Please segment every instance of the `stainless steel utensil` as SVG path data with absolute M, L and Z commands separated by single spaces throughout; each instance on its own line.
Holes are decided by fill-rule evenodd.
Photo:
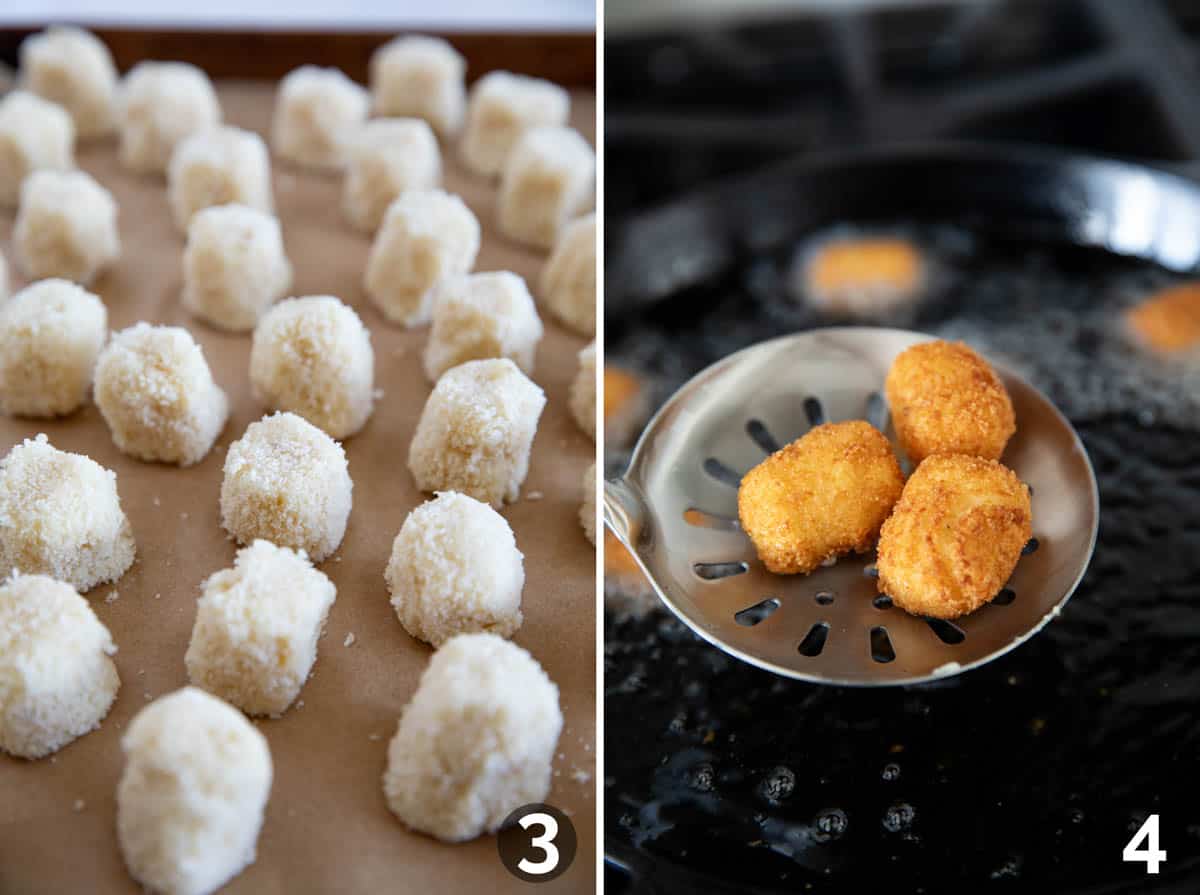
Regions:
M 729 654 L 781 675 L 822 683 L 868 686 L 916 683 L 955 674 L 986 663 L 1026 641 L 1058 614 L 1081 580 L 1095 546 L 1099 512 L 1098 492 L 1090 461 L 1072 426 L 1042 394 L 1016 375 L 994 364 L 1014 403 L 1018 428 L 1002 459 L 1032 488 L 1034 535 L 1007 586 L 993 603 L 951 623 L 909 616 L 877 594 L 872 555 L 847 555 L 807 576 L 780 576 L 766 571 L 737 522 L 737 486 L 742 473 L 819 422 L 866 418 L 896 441 L 881 392 L 886 374 L 896 354 L 929 336 L 900 330 L 849 327 L 814 330 L 760 343 L 723 359 L 695 376 L 662 407 L 642 433 L 625 476 L 605 483 L 604 520 L 636 559 L 666 606 L 695 632 Z

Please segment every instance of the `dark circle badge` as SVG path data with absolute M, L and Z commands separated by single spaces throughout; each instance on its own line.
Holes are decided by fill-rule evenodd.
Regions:
M 545 882 L 555 879 L 568 869 L 574 860 L 577 849 L 577 834 L 571 821 L 561 810 L 545 804 L 535 803 L 519 807 L 507 817 L 497 836 L 497 846 L 500 859 L 508 871 L 517 878 L 529 882 Z

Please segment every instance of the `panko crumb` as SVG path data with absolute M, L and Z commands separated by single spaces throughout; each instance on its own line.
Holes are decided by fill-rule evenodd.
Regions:
M 73 804 L 72 809 L 76 813 L 82 812 L 85 809 L 86 805 L 85 801 L 82 799 L 76 799 Z
M 356 635 L 352 632 L 348 632 L 343 642 L 343 646 L 347 648 L 353 646 L 356 640 Z
M 336 586 L 302 554 L 261 539 L 238 552 L 233 568 L 216 572 L 205 581 L 185 662 L 192 683 L 216 695 L 251 715 L 281 716 L 298 695 L 317 658 L 317 640 L 336 596 Z
M 115 602 L 119 599 L 119 591 L 115 589 L 105 596 L 105 603 L 111 604 Z
M 940 455 L 927 458 L 906 483 L 899 502 L 882 529 L 877 553 L 878 591 L 889 595 L 897 607 L 917 616 L 953 618 L 972 612 L 995 597 L 1015 569 L 1023 548 L 1032 536 L 1032 511 L 1028 487 L 1011 470 L 996 461 L 962 455 Z
M 901 494 L 904 482 L 900 467 L 886 437 L 866 421 L 855 420 L 821 425 L 774 453 L 744 475 L 738 493 L 739 520 L 767 569 L 778 574 L 809 573 L 828 560 L 849 552 L 864 552 L 874 545 L 881 528 Z
M 541 491 L 532 491 L 527 494 L 526 499 L 530 501 L 541 501 L 544 497 L 544 493 Z
M 914 466 L 933 454 L 966 454 L 993 460 L 999 459 L 1015 430 L 1015 416 L 1010 397 L 1002 381 L 988 362 L 964 343 L 939 341 L 916 344 L 898 354 L 885 379 L 885 393 L 899 443 Z

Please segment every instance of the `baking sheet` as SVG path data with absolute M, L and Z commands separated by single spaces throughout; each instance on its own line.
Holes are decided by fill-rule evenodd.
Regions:
M 388 812 L 380 785 L 389 740 L 432 650 L 407 635 L 393 614 L 383 576 L 392 540 L 407 513 L 425 499 L 414 487 L 406 465 L 408 444 L 430 388 L 419 365 L 427 330 L 406 331 L 386 323 L 360 286 L 370 239 L 351 230 L 340 215 L 340 180 L 274 164 L 275 199 L 295 277 L 292 294 L 334 294 L 355 308 L 372 334 L 381 399 L 365 429 L 345 443 L 355 487 L 353 508 L 342 547 L 320 566 L 339 588 L 311 678 L 283 719 L 255 721 L 269 741 L 275 776 L 255 863 L 221 891 L 231 893 L 528 891 L 499 864 L 494 836 L 451 846 L 408 831 Z M 187 683 L 183 661 L 202 579 L 232 563 L 236 548 L 219 525 L 218 496 L 225 448 L 265 411 L 250 397 L 247 377 L 250 336 L 221 333 L 191 318 L 180 306 L 182 236 L 171 223 L 163 180 L 137 176 L 119 167 L 112 142 L 79 150 L 78 163 L 114 193 L 120 205 L 122 260 L 91 287 L 104 298 L 113 330 L 142 320 L 186 326 L 200 342 L 217 381 L 231 396 L 231 417 L 211 454 L 189 469 L 138 462 L 118 452 L 94 405 L 58 422 L 0 418 L 0 452 L 41 431 L 60 449 L 86 454 L 117 473 L 119 493 L 137 539 L 137 561 L 118 583 L 94 588 L 86 596 L 117 642 L 121 691 L 102 727 L 37 763 L 0 756 L 0 893 L 137 893 L 117 850 L 114 791 L 123 764 L 118 740 L 133 715 L 149 701 Z M 580 848 L 571 868 L 539 891 L 582 892 L 595 889 L 595 554 L 578 523 L 581 478 L 596 449 L 568 415 L 567 394 L 584 342 L 548 318 L 533 378 L 548 394 L 521 500 L 503 511 L 525 556 L 524 625 L 513 640 L 532 652 L 558 686 L 565 720 L 548 800 L 573 818 Z M 495 185 L 467 175 L 443 145 L 444 187 L 464 197 L 485 230 L 476 270 L 511 270 L 525 276 L 534 292 L 545 256 L 511 244 L 495 231 Z M 270 83 L 218 83 L 226 121 L 267 135 L 273 95 Z M 572 122 L 595 145 L 595 103 L 592 94 L 575 93 Z M 0 244 L 11 264 L 12 211 L 0 215 Z

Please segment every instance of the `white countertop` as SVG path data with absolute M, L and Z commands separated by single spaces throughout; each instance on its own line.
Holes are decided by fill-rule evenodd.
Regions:
M 595 29 L 596 0 L 385 0 L 183 0 L 0 0 L 0 27 L 40 26 L 50 22 L 69 22 L 93 26 L 166 27 L 243 30 L 324 30 L 328 31 L 417 29 L 444 31 L 591 31 Z

